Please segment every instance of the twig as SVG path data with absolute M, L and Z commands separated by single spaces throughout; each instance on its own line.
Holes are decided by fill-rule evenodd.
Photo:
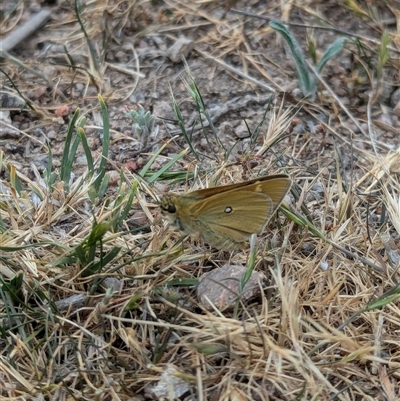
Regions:
M 4 40 L 0 42 L 0 57 L 7 57 L 2 53 L 4 52 L 6 53 L 11 50 L 20 43 L 28 38 L 36 30 L 40 27 L 47 22 L 51 15 L 50 11 L 46 10 L 42 10 L 25 23 L 20 27 L 16 29 L 7 36 Z

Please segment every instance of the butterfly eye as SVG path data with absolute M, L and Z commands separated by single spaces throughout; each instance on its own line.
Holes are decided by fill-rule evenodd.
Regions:
M 167 213 L 171 213 L 171 214 L 176 212 L 176 208 L 175 205 L 168 205 L 167 211 L 169 212 Z
M 232 212 L 233 211 L 232 207 L 229 207 L 229 206 L 225 208 L 224 212 L 228 214 Z

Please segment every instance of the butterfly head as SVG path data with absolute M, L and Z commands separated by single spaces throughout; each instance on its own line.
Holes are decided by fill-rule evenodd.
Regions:
M 182 232 L 185 231 L 182 225 L 180 215 L 180 209 L 178 203 L 178 197 L 171 195 L 166 195 L 160 200 L 159 205 L 162 215 L 168 219 L 169 223 L 179 228 Z
M 168 217 L 169 216 L 175 215 L 177 211 L 175 202 L 174 201 L 172 197 L 167 195 L 162 198 L 159 203 L 159 206 L 161 210 L 162 214 Z

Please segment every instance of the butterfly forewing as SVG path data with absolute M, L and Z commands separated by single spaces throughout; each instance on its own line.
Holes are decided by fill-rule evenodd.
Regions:
M 261 177 L 251 180 L 239 183 L 220 186 L 202 189 L 190 192 L 187 194 L 183 195 L 184 197 L 189 196 L 193 199 L 199 200 L 207 198 L 216 195 L 240 188 L 240 189 L 244 189 L 257 183 L 266 184 L 265 188 L 268 188 L 268 193 L 272 188 L 272 191 L 278 193 L 279 189 L 283 190 L 285 194 L 290 187 L 292 180 L 286 175 L 274 175 L 272 176 L 267 176 Z M 275 185 L 280 187 L 274 189 Z M 275 199 L 271 197 L 274 200 Z
M 287 175 L 276 175 L 274 176 L 264 177 L 241 183 L 204 189 L 188 193 L 182 196 L 172 195 L 167 196 L 161 200 L 160 205 L 163 214 L 167 216 L 171 223 L 177 226 L 186 233 L 199 233 L 206 242 L 220 249 L 231 249 L 240 245 L 254 233 L 258 233 L 263 230 L 269 219 L 280 204 L 290 187 L 291 181 Z
M 196 203 L 191 206 L 191 214 L 197 220 L 201 221 L 202 225 L 206 223 L 216 227 L 220 226 L 227 227 L 231 229 L 251 233 L 258 233 L 272 214 L 274 204 L 269 196 L 261 193 L 247 191 L 246 188 L 242 190 L 235 190 L 234 196 L 229 192 L 219 194 Z
M 291 186 L 292 182 L 287 176 L 277 176 L 268 180 L 263 180 L 257 181 L 248 187 L 247 189 L 256 192 L 263 193 L 269 196 L 272 201 L 274 205 L 274 211 L 278 207 Z

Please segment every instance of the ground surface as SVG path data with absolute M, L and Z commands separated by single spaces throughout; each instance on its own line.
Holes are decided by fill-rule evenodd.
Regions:
M 0 352 L 0 394 L 3 399 L 81 399 L 290 400 L 294 399 L 393 400 L 400 399 L 400 304 L 394 297 L 341 326 L 351 315 L 398 284 L 400 214 L 399 193 L 399 154 L 400 98 L 398 88 L 398 2 L 264 1 L 113 1 L 81 2 L 79 13 L 72 2 L 4 2 L 2 31 L 6 37 L 43 7 L 51 10 L 51 20 L 16 47 L 3 60 L 0 132 L 1 245 L 0 272 L 3 277 Z M 293 192 L 286 198 L 287 208 L 312 223 L 281 215 L 259 239 L 255 268 L 267 278 L 256 298 L 232 311 L 209 311 L 196 297 L 194 286 L 166 286 L 171 279 L 197 280 L 203 273 L 227 264 L 246 266 L 249 251 L 217 252 L 192 239 L 175 246 L 179 235 L 164 227 L 154 200 L 169 189 L 179 193 L 202 186 L 229 183 L 275 173 L 288 173 L 294 181 Z M 50 147 L 54 169 L 62 168 L 68 124 L 78 107 L 91 154 L 96 160 L 102 154 L 104 122 L 98 98 L 99 93 L 107 104 L 111 136 L 107 164 L 110 181 L 103 199 L 91 200 L 89 185 L 75 183 L 87 178 L 88 162 L 83 146 L 78 146 L 69 190 L 59 183 L 56 191 L 48 191 L 40 179 L 48 164 Z M 313 43 L 318 61 L 332 42 L 344 35 L 348 38 L 343 50 L 322 70 L 315 98 L 302 99 L 293 61 L 284 40 L 262 20 L 232 13 L 232 8 L 287 22 L 305 54 Z M 107 259 L 100 270 L 82 274 L 84 264 L 75 249 L 91 232 L 93 220 L 104 222 L 115 217 L 119 196 L 125 203 L 130 188 L 153 155 L 166 144 L 147 172 L 148 185 L 142 184 L 122 225 L 108 232 L 102 253 L 118 247 L 118 259 Z M 204 117 L 200 125 L 199 112 L 182 79 L 191 80 L 179 54 L 183 53 L 215 128 L 217 140 Z M 138 133 L 125 111 L 140 106 L 156 115 L 156 130 L 149 135 Z M 190 150 L 154 182 L 149 178 L 189 145 L 179 128 L 171 93 L 179 106 L 190 137 Z M 118 291 L 99 289 L 97 279 L 114 278 Z M 390 43 L 382 46 L 384 30 L 389 32 Z M 17 172 L 23 189 L 16 190 Z M 75 304 L 71 296 L 81 297 Z

